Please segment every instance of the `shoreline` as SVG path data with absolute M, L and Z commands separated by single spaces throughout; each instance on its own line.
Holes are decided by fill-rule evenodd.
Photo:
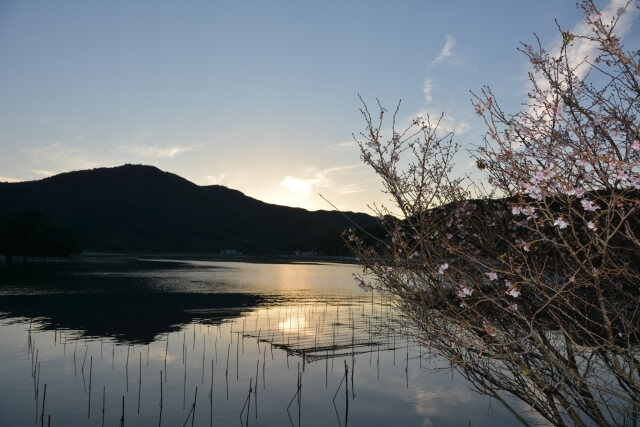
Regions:
M 357 264 L 356 257 L 352 256 L 323 256 L 319 255 L 307 256 L 283 255 L 224 255 L 212 253 L 154 252 L 109 252 L 87 251 L 82 253 L 65 257 L 28 257 L 14 256 L 11 263 L 6 263 L 5 257 L 0 254 L 0 265 L 13 265 L 61 263 L 86 262 L 96 258 L 104 260 L 122 258 L 155 261 L 175 261 L 179 262 L 200 261 L 235 262 L 270 264 L 329 264 L 333 263 L 342 264 Z

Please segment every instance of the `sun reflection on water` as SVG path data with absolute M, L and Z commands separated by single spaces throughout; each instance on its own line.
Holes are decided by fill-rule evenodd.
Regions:
M 305 329 L 306 324 L 305 317 L 290 317 L 278 323 L 279 329 L 285 333 L 295 333 Z

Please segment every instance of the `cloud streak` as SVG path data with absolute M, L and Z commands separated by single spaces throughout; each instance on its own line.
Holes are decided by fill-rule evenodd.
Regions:
M 441 117 L 442 111 L 431 105 L 434 97 L 434 89 L 436 88 L 434 81 L 431 77 L 427 77 L 424 82 L 423 88 L 424 104 L 424 108 L 407 119 L 407 123 L 417 118 L 421 118 L 429 116 L 432 122 Z M 469 121 L 458 119 L 450 114 L 445 114 L 440 120 L 438 129 L 438 133 L 442 135 L 453 132 L 460 134 L 468 132 L 471 128 Z M 443 47 L 436 58 L 431 62 L 429 67 L 442 62 L 446 60 L 451 61 L 453 58 L 453 49 L 456 44 L 456 39 L 447 33 L 445 43 Z
M 319 178 L 308 178 L 304 179 L 298 178 L 291 176 L 287 176 L 281 181 L 281 186 L 292 192 L 297 194 L 301 193 L 307 195 L 311 192 L 312 187 L 319 184 Z
M 591 65 L 585 63 L 578 65 L 583 59 L 588 58 L 592 59 L 597 53 L 600 44 L 584 39 L 579 39 L 573 43 L 573 47 L 569 48 L 567 53 L 569 62 L 572 66 L 578 66 L 576 73 L 580 78 L 585 77 Z M 637 11 L 632 3 L 623 14 L 619 17 L 615 32 L 619 37 L 623 37 L 631 28 L 633 19 Z M 615 17 L 619 10 L 627 4 L 627 0 L 613 0 L 601 12 L 602 14 L 601 18 L 604 23 L 610 22 Z M 574 27 L 570 32 L 578 35 L 591 34 L 591 28 L 586 22 L 582 22 Z M 561 42 L 559 40 L 558 45 L 554 51 L 555 55 L 559 54 Z
M 224 172 L 217 175 L 207 175 L 205 178 L 210 184 L 215 185 L 221 185 L 222 181 L 227 177 L 227 173 Z
M 179 154 L 195 150 L 206 144 L 207 143 L 187 146 L 183 146 L 161 147 L 157 145 L 126 145 L 118 147 L 118 151 L 125 152 L 136 156 L 149 158 L 164 159 L 172 158 Z
M 366 191 L 364 190 L 366 189 L 362 188 L 361 184 L 355 183 L 350 183 L 352 184 L 347 184 L 343 186 L 337 190 L 337 193 L 343 195 L 347 195 L 359 193 Z
M 437 64 L 449 59 L 453 56 L 453 49 L 456 44 L 455 38 L 447 34 L 445 43 L 443 47 L 436 58 L 432 61 L 431 65 Z
M 353 165 L 341 166 L 324 169 L 311 168 L 303 177 L 299 177 L 288 175 L 281 181 L 280 185 L 296 195 L 305 198 L 311 195 L 312 192 L 320 189 L 335 188 L 338 194 L 352 194 L 363 191 L 357 183 L 349 183 L 340 185 L 338 181 L 335 177 L 336 174 L 342 174 L 351 172 L 356 168 L 361 167 L 361 165 Z
M 441 135 L 453 132 L 457 135 L 468 132 L 471 128 L 471 124 L 467 121 L 462 119 L 458 119 L 450 114 L 445 114 L 440 121 L 438 128 L 439 135 Z M 432 124 L 435 124 L 435 122 L 442 114 L 434 109 L 424 108 L 415 115 L 418 117 L 424 117 L 429 116 Z
M 60 172 L 38 169 L 28 169 L 28 171 L 37 175 L 48 177 L 52 176 Z
M 60 172 L 74 170 L 89 169 L 98 166 L 99 162 L 92 159 L 93 156 L 85 148 L 79 147 L 75 147 L 71 145 L 59 142 L 39 147 L 24 148 L 24 152 L 28 155 L 29 159 L 36 167 L 28 170 L 38 175 L 46 176 L 50 176 Z M 43 166 L 48 169 L 43 170 Z
M 569 64 L 574 70 L 575 74 L 578 79 L 584 78 L 587 74 L 591 67 L 590 63 L 598 55 L 599 43 L 583 38 L 576 38 L 566 50 L 567 60 Z M 621 16 L 619 16 L 614 33 L 621 38 L 631 29 L 633 20 L 637 14 L 637 10 L 632 3 Z M 603 23 L 610 23 L 627 4 L 627 0 L 612 0 L 605 8 L 600 11 L 601 15 L 600 18 Z M 575 25 L 569 32 L 578 36 L 593 35 L 591 26 L 586 22 L 583 21 Z M 534 76 L 536 84 L 541 90 L 549 90 L 549 81 L 543 76 L 539 74 Z M 559 37 L 550 53 L 552 57 L 558 57 L 564 40 Z
M 351 140 L 353 141 L 347 141 L 328 145 L 328 148 L 334 151 L 349 151 L 357 148 L 358 147 L 356 141 Z
M 432 79 L 426 79 L 424 83 L 424 85 L 423 89 L 425 105 L 427 105 L 431 102 L 433 98 L 432 94 L 433 88 L 433 83 Z

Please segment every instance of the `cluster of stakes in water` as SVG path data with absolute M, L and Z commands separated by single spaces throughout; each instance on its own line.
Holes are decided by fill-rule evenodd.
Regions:
M 145 393 L 152 392 L 157 399 L 157 424 L 161 427 L 167 402 L 168 376 L 180 376 L 182 381 L 182 421 L 184 426 L 195 425 L 197 406 L 209 405 L 209 425 L 214 425 L 214 395 L 230 402 L 229 382 L 235 380 L 237 386 L 246 364 L 241 365 L 240 356 L 245 354 L 245 349 L 256 352 L 255 375 L 251 374 L 241 399 L 235 403 L 240 424 L 247 425 L 259 415 L 259 389 L 266 390 L 268 364 L 275 360 L 274 351 L 281 351 L 287 367 L 294 369 L 296 380 L 288 405 L 282 408 L 292 425 L 301 425 L 302 401 L 305 368 L 309 363 L 324 364 L 325 387 L 329 387 L 329 373 L 337 369 L 344 372 L 334 393 L 332 403 L 339 425 L 348 425 L 349 401 L 356 398 L 356 355 L 368 354 L 370 364 L 375 362 L 380 379 L 380 352 L 393 352 L 393 363 L 404 361 L 407 386 L 408 382 L 409 352 L 422 365 L 423 347 L 408 334 L 406 320 L 388 303 L 373 296 L 359 297 L 307 298 L 289 301 L 277 300 L 252 309 L 237 308 L 235 318 L 229 318 L 230 308 L 224 308 L 224 317 L 216 317 L 216 310 L 202 310 L 192 313 L 194 319 L 190 324 L 176 325 L 176 331 L 164 334 L 147 343 L 122 342 L 112 338 L 82 336 L 78 331 L 59 329 L 53 331 L 54 346 L 61 346 L 65 357 L 72 359 L 74 378 L 81 379 L 82 392 L 86 395 L 86 419 L 98 417 L 101 425 L 105 425 L 106 402 L 118 401 L 118 421 L 123 427 L 130 417 L 140 415 L 143 398 L 143 367 L 145 376 Z M 56 408 L 47 404 L 47 384 L 38 342 L 46 336 L 46 321 L 29 319 L 27 357 L 30 361 L 35 405 L 35 421 L 43 427 L 55 421 Z M 107 381 L 96 384 L 96 362 L 100 363 L 102 372 L 110 370 L 114 379 L 121 375 L 125 386 L 115 390 L 108 390 Z M 214 389 L 214 376 L 224 376 L 224 390 Z M 195 368 L 201 374 L 198 382 L 191 377 Z M 342 366 L 334 367 L 334 361 L 343 358 Z M 150 354 L 153 366 L 161 368 L 151 373 Z M 342 399 L 344 403 L 339 411 L 336 402 Z M 177 361 L 183 366 L 178 374 Z M 136 406 L 134 416 L 129 405 Z M 176 390 L 174 379 L 170 388 Z

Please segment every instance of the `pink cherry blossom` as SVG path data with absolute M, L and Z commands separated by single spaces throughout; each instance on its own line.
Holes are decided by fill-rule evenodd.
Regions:
M 486 333 L 492 337 L 494 337 L 496 336 L 496 332 L 494 327 L 492 325 L 485 321 L 483 321 L 483 326 L 485 330 Z
M 537 218 L 537 214 L 535 214 L 535 207 L 531 206 L 527 206 L 527 207 L 521 209 L 522 214 L 528 215 L 527 216 L 527 220 L 529 220 Z
M 592 211 L 592 212 L 597 210 L 601 208 L 595 204 L 591 201 L 587 199 L 583 199 L 582 201 L 581 199 L 581 204 L 584 210 L 587 211 Z
M 518 298 L 516 297 L 520 296 L 520 291 L 514 287 L 513 287 L 505 293 L 515 298 Z
M 566 229 L 568 224 L 560 217 L 558 217 L 554 222 L 554 226 L 556 226 L 560 229 Z
M 474 291 L 474 290 L 465 286 L 461 286 L 458 290 L 457 292 L 457 296 L 461 298 L 465 298 L 472 295 Z
M 438 272 L 440 275 L 444 274 L 445 270 L 447 270 L 449 267 L 448 263 L 442 263 L 444 264 L 440 265 Z
M 494 281 L 498 279 L 498 277 L 497 273 L 493 272 L 488 272 L 484 274 L 489 278 L 490 281 Z

